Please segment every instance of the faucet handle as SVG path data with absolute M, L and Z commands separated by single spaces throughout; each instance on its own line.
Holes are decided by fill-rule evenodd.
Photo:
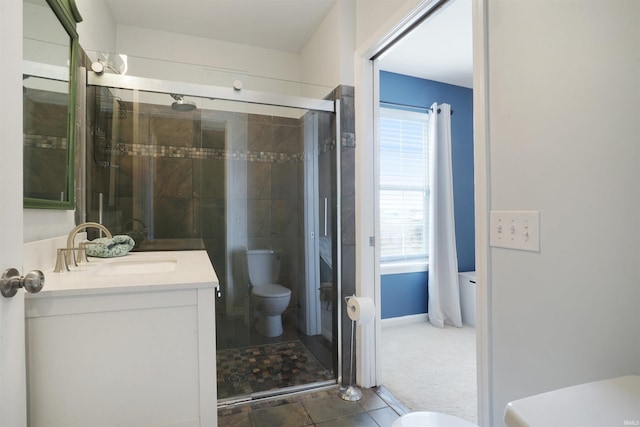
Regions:
M 77 258 L 77 263 L 85 263 L 89 262 L 88 257 L 87 259 L 86 248 L 87 242 L 80 242 L 79 244 Z
M 77 248 L 72 247 L 70 248 L 65 248 L 66 260 L 68 267 L 78 267 L 78 264 L 75 252 Z
M 87 246 L 94 245 L 98 245 L 100 244 L 95 242 L 89 241 L 82 241 L 84 242 L 80 242 L 78 248 L 77 263 L 88 263 L 90 262 L 86 251 Z
M 67 257 L 68 255 L 68 250 L 64 248 L 58 248 L 57 250 L 56 263 L 54 268 L 54 272 L 69 271 L 70 271 Z

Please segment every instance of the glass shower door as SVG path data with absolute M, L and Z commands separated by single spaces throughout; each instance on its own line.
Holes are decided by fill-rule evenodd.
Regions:
M 329 132 L 332 113 L 281 108 L 249 106 L 251 112 L 244 114 L 235 106 L 226 105 L 202 112 L 202 139 L 203 147 L 216 137 L 219 162 L 203 168 L 203 188 L 218 188 L 217 193 L 226 195 L 217 202 L 202 201 L 202 219 L 205 243 L 215 265 L 225 265 L 220 275 L 223 295 L 217 306 L 218 396 L 221 401 L 263 397 L 318 383 L 334 381 L 336 377 L 333 324 L 331 314 L 333 293 L 327 288 L 322 292 L 318 254 L 320 218 L 319 212 L 318 173 L 321 136 Z M 282 315 L 283 335 L 276 337 L 265 337 L 257 329 L 258 315 L 251 293 L 247 269 L 246 253 L 247 249 L 271 249 L 278 256 L 280 275 L 273 281 L 291 290 L 290 304 Z M 334 238 L 327 228 L 329 224 L 323 223 L 326 241 Z M 323 308 L 325 313 L 324 335 L 321 323 Z M 217 230 L 218 239 L 208 235 L 207 226 L 213 234 Z M 329 215 L 332 208 L 327 200 L 326 208 Z M 320 174 L 327 177 L 331 171 L 325 170 Z M 333 281 L 329 279 L 324 286 L 330 286 Z
M 253 399 L 336 383 L 338 372 L 336 309 L 338 302 L 336 256 L 338 243 L 336 229 L 336 171 L 335 116 L 333 112 L 255 104 L 194 96 L 184 97 L 184 102 L 194 102 L 196 109 L 174 109 L 175 98 L 172 94 L 94 85 L 87 90 L 94 108 L 89 108 L 89 122 L 93 129 L 87 152 L 87 219 L 104 223 L 114 233 L 131 235 L 136 241 L 136 250 L 206 250 L 220 281 L 221 297 L 216 300 L 218 403 Z M 279 258 L 279 276 L 274 280 L 291 291 L 290 303 L 282 314 L 283 334 L 277 337 L 262 336 L 255 327 L 258 312 L 253 302 L 247 272 L 246 253 L 247 249 L 272 249 Z

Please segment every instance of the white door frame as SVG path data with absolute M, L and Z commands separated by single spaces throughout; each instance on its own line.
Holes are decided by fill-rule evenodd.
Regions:
M 3 162 L 0 171 L 0 273 L 9 268 L 15 268 L 22 272 L 23 236 L 23 222 L 22 207 L 23 203 L 22 106 L 22 0 L 0 0 L 0 94 L 0 158 Z M 25 427 L 27 418 L 24 298 L 24 293 L 21 289 L 13 298 L 0 297 L 0 426 Z
M 374 70 L 375 63 L 371 59 L 416 23 L 438 4 L 440 0 L 423 0 L 417 6 L 412 2 L 408 2 L 355 53 L 355 73 L 356 135 L 359 142 L 356 146 L 356 186 L 358 190 L 356 200 L 356 294 L 373 298 L 376 304 L 377 315 L 373 326 L 359 327 L 356 353 L 357 383 L 364 387 L 381 386 L 379 348 L 381 328 L 379 256 L 379 248 L 370 246 L 370 237 L 377 236 L 378 227 L 376 211 L 373 207 L 377 206 L 375 148 L 377 144 L 376 125 L 377 121 Z M 489 426 L 492 415 L 491 348 L 489 299 L 490 292 L 489 279 L 488 213 L 490 209 L 488 138 L 488 106 L 486 14 L 487 0 L 473 0 L 473 15 L 474 153 L 476 251 L 476 271 L 478 283 L 476 336 L 477 342 L 478 419 L 479 426 Z
M 480 426 L 489 426 L 494 418 L 493 413 L 493 393 L 492 370 L 493 358 L 491 349 L 492 329 L 491 304 L 490 259 L 491 253 L 489 243 L 489 213 L 491 209 L 490 190 L 489 90 L 488 75 L 487 5 L 489 0 L 474 0 L 472 21 L 473 29 L 473 95 L 474 121 L 474 170 L 475 192 L 475 248 L 477 289 L 476 310 L 476 337 L 478 408 L 478 421 Z

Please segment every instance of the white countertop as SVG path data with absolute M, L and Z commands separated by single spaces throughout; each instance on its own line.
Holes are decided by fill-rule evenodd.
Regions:
M 561 426 L 565 427 L 612 426 L 635 426 L 640 425 L 640 375 L 629 375 L 565 388 L 513 401 L 508 404 L 505 411 L 504 419 L 507 427 L 534 427 Z
M 42 298 L 57 296 L 134 292 L 149 290 L 183 289 L 219 286 L 219 281 L 205 250 L 189 251 L 132 252 L 123 257 L 111 258 L 89 258 L 90 262 L 81 264 L 77 267 L 71 267 L 71 271 L 54 273 L 52 269 L 44 271 L 45 283 L 42 290 L 35 294 L 25 294 L 27 298 Z

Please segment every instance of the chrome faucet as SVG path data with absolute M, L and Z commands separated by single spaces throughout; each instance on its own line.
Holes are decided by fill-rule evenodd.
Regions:
M 84 230 L 88 228 L 96 228 L 104 232 L 107 238 L 112 238 L 112 234 L 109 231 L 104 225 L 94 222 L 86 222 L 81 224 L 80 224 L 73 228 L 70 232 L 68 236 L 67 243 L 67 249 L 73 249 L 74 241 L 76 236 L 79 232 Z
M 112 238 L 112 235 L 104 225 L 94 222 L 87 222 L 80 224 L 73 228 L 68 235 L 66 248 L 61 248 L 57 250 L 57 254 L 56 263 L 54 268 L 54 272 L 69 271 L 69 266 L 77 266 L 75 251 L 78 248 L 78 257 L 80 260 L 87 259 L 84 253 L 85 247 L 84 249 L 85 244 L 81 243 L 79 248 L 74 247 L 76 237 L 78 233 L 88 228 L 96 228 L 102 231 L 108 238 Z

